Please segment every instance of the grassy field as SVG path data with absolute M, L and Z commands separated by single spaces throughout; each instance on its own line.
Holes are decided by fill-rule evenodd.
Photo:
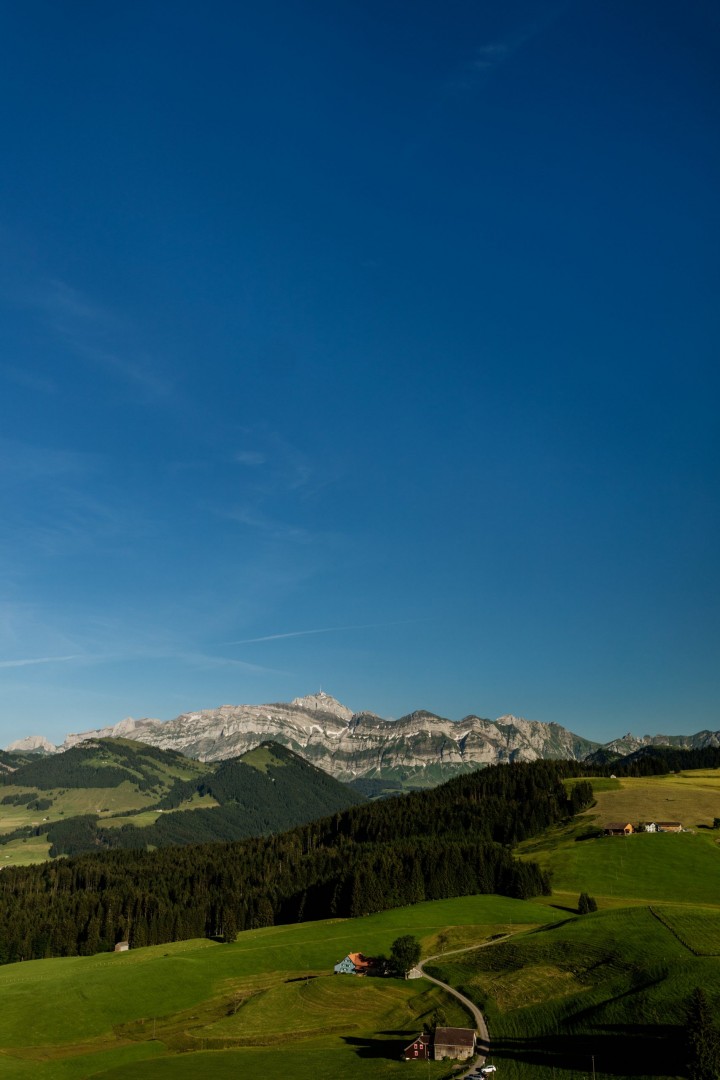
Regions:
M 552 873 L 553 894 L 570 905 L 582 890 L 594 895 L 601 906 L 641 902 L 680 902 L 703 905 L 720 905 L 720 833 L 708 827 L 715 816 L 720 816 L 720 774 L 714 770 L 663 777 L 611 780 L 612 789 L 599 781 L 591 782 L 604 789 L 596 792 L 596 805 L 570 825 L 558 827 L 521 845 L 518 853 L 536 860 Z M 608 821 L 650 821 L 657 820 L 679 820 L 692 831 L 679 834 L 637 834 L 627 837 L 604 837 L 580 840 L 583 833 Z
M 597 804 L 588 816 L 601 826 L 608 820 L 620 820 L 626 818 L 630 821 L 680 820 L 687 829 L 712 825 L 714 817 L 720 816 L 720 770 L 697 770 L 662 777 L 622 778 L 611 782 L 619 785 L 617 789 L 608 789 L 598 780 L 592 780 Z
M 507 930 L 548 925 L 558 918 L 556 909 L 540 904 L 489 896 L 426 903 L 363 918 L 271 928 L 243 933 L 233 946 L 200 941 L 184 942 L 125 953 L 30 962 L 0 968 L 3 1022 L 0 1026 L 0 1077 L 46 1080 L 75 1080 L 92 1077 L 219 1077 L 243 1075 L 273 1078 L 287 1075 L 289 1047 L 293 1052 L 293 1076 L 310 1080 L 389 1078 L 407 1074 L 398 1054 L 439 1007 L 445 1011 L 448 1023 L 467 1024 L 466 1013 L 448 994 L 424 981 L 361 979 L 331 975 L 333 965 L 352 949 L 372 954 L 387 953 L 394 938 L 408 932 L 420 939 L 425 955 L 469 942 L 478 943 Z M 426 1074 L 438 1080 L 449 1073 L 446 1065 L 432 1062 Z
M 297 1080 L 391 1080 L 402 1075 L 444 1080 L 451 1073 L 444 1063 L 416 1065 L 399 1062 L 400 1051 L 440 1007 L 451 1025 L 468 1023 L 462 1006 L 428 982 L 334 977 L 331 967 L 350 950 L 386 954 L 395 936 L 414 933 L 445 979 L 462 988 L 486 1010 L 500 1080 L 565 1080 L 595 1071 L 598 1080 L 672 1080 L 683 1075 L 683 1017 L 688 998 L 695 986 L 704 986 L 717 1013 L 720 1006 L 720 834 L 706 827 L 719 815 L 720 777 L 709 772 L 639 780 L 605 779 L 596 786 L 597 805 L 579 819 L 522 845 L 522 854 L 539 860 L 553 874 L 553 897 L 524 902 L 501 897 L 477 896 L 417 905 L 359 919 L 276 927 L 244 933 L 233 946 L 195 940 L 125 953 L 32 962 L 0 968 L 3 1020 L 0 1026 L 0 1077 L 12 1080 L 166 1080 L 247 1076 L 275 1080 L 290 1074 Z M 675 835 L 640 834 L 627 838 L 577 839 L 594 824 L 625 818 L 632 821 L 677 818 L 694 831 Z M 577 918 L 574 909 L 581 890 L 596 896 L 600 911 Z
M 648 1080 L 684 1076 L 683 1021 L 688 998 L 696 986 L 703 986 L 716 1008 L 720 1003 L 720 960 L 695 954 L 678 938 L 678 929 L 702 942 L 701 920 L 686 920 L 686 910 L 638 907 L 589 915 L 448 960 L 437 969 L 442 978 L 463 989 L 486 1010 L 498 1072 L 512 1080 L 531 1076 L 541 1080 L 561 1080 L 590 1072 L 593 1060 L 597 1078 Z M 709 913 L 717 944 L 718 912 Z

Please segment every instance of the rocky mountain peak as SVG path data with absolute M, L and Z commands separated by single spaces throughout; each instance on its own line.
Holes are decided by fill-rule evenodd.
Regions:
M 348 723 L 353 717 L 352 711 L 330 695 L 321 690 L 316 693 L 293 699 L 290 704 L 299 707 L 312 711 L 321 711 L 329 713 Z
M 6 747 L 7 752 L 28 753 L 35 753 L 39 752 L 54 753 L 56 750 L 56 746 L 44 737 L 36 735 L 32 735 L 22 739 L 14 741 Z

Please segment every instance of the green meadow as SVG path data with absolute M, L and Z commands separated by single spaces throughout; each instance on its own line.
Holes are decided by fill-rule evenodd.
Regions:
M 562 1080 L 595 1070 L 596 1076 L 652 1080 L 684 1076 L 683 1023 L 688 1000 L 694 988 L 702 985 L 714 1005 L 720 1004 L 720 962 L 716 956 L 698 955 L 684 944 L 678 931 L 703 946 L 702 915 L 687 921 L 687 909 L 636 907 L 588 915 L 444 961 L 434 973 L 462 989 L 485 1010 L 491 1034 L 494 1062 L 507 1078 L 536 1077 L 540 1080 Z M 713 929 L 713 948 L 717 948 L 718 911 L 709 911 L 706 916 Z
M 352 949 L 371 954 L 387 953 L 396 936 L 410 932 L 420 939 L 425 955 L 485 941 L 497 935 L 547 925 L 557 919 L 558 911 L 547 905 L 489 895 L 420 904 L 354 920 L 339 920 L 268 928 L 244 933 L 231 945 L 192 941 L 115 954 L 36 961 L 0 967 L 3 1022 L 0 1026 L 0 1077 L 44 1080 L 113 1077 L 256 1076 L 279 1077 L 287 1074 L 289 1051 L 293 1057 L 293 1076 L 309 1080 L 392 1078 L 411 1067 L 398 1059 L 402 1049 L 441 1008 L 450 1024 L 466 1025 L 468 1017 L 460 1004 L 429 982 L 333 976 L 333 965 Z M 425 1074 L 437 1079 L 448 1075 L 448 1065 L 431 1062 Z
M 427 980 L 362 979 L 332 975 L 332 966 L 348 952 L 387 953 L 394 938 L 407 933 L 417 936 L 433 971 L 481 1005 L 487 1016 L 499 1080 L 562 1080 L 594 1073 L 598 1080 L 672 1080 L 684 1076 L 683 1028 L 686 1004 L 695 986 L 703 986 L 716 1012 L 720 1005 L 720 835 L 711 827 L 720 785 L 715 772 L 636 780 L 609 779 L 597 784 L 596 805 L 573 823 L 555 828 L 521 846 L 520 855 L 536 859 L 552 872 L 553 896 L 525 902 L 492 895 L 423 903 L 362 918 L 273 927 L 242 933 L 234 944 L 191 941 L 114 954 L 19 963 L 0 968 L 3 1020 L 0 1026 L 0 1078 L 44 1080 L 229 1078 L 244 1075 L 272 1080 L 292 1074 L 298 1080 L 391 1080 L 402 1075 L 442 1080 L 453 1074 L 448 1063 L 402 1063 L 400 1050 L 442 1010 L 448 1024 L 467 1024 L 463 1006 Z M 678 817 L 691 831 L 679 834 L 586 838 L 593 826 L 626 817 L 631 820 Z M 579 918 L 574 910 L 581 890 L 596 896 L 599 911 Z M 664 801 L 676 804 L 661 815 L 652 811 Z
M 592 894 L 601 906 L 640 902 L 683 902 L 702 905 L 720 904 L 720 832 L 711 829 L 713 818 L 720 815 L 720 774 L 712 769 L 659 777 L 592 780 L 597 804 L 568 826 L 560 826 L 520 845 L 519 854 L 532 858 L 552 874 L 553 895 L 572 905 L 582 890 Z M 656 820 L 679 820 L 688 831 L 678 834 L 636 834 L 626 837 L 601 837 L 582 840 L 583 834 L 610 821 L 651 821 Z

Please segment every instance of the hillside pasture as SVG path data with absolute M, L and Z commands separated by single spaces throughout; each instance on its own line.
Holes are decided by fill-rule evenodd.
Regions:
M 0 866 L 24 866 L 36 864 L 48 860 L 50 845 L 45 835 L 17 839 L 7 844 L 0 846 Z
M 442 978 L 462 988 L 487 1011 L 495 1063 L 509 1079 L 533 1076 L 541 1080 L 561 1080 L 590 1072 L 593 1057 L 597 1078 L 656 1080 L 684 1075 L 683 1026 L 686 1004 L 695 986 L 703 985 L 716 1011 L 720 1003 L 720 960 L 694 956 L 663 920 L 666 908 L 635 907 L 580 917 L 445 961 L 437 969 Z M 667 919 L 682 922 L 684 909 L 672 908 Z M 718 922 L 717 912 L 710 912 L 711 921 Z
M 128 824 L 141 828 L 155 823 L 161 815 L 203 808 L 211 808 L 219 805 L 216 799 L 209 795 L 201 795 L 197 792 L 193 797 L 184 801 L 178 806 L 170 810 L 146 810 L 115 817 L 108 817 L 102 816 L 102 829 L 118 828 Z
M 559 825 L 520 845 L 517 853 L 535 860 L 552 874 L 553 895 L 559 901 L 572 907 L 581 891 L 589 892 L 603 905 L 615 906 L 636 902 L 686 903 L 711 906 L 720 905 L 720 833 L 708 827 L 720 812 L 720 772 L 712 769 L 657 777 L 612 779 L 612 789 L 592 778 L 597 804 L 568 824 Z M 679 834 L 636 834 L 626 837 L 603 837 L 583 839 L 586 834 L 610 821 L 650 822 L 660 820 L 679 820 L 692 831 Z
M 651 910 L 677 938 L 682 943 L 697 956 L 720 956 L 720 910 L 716 909 L 661 906 Z
M 234 945 L 190 941 L 114 954 L 46 960 L 0 967 L 3 1023 L 0 1027 L 0 1076 L 20 1080 L 83 1080 L 90 1077 L 134 1078 L 260 1076 L 273 1080 L 287 1075 L 289 1044 L 293 1047 L 293 1077 L 308 1080 L 381 1080 L 407 1074 L 408 1065 L 398 1060 L 400 1051 L 441 1006 L 449 1023 L 466 1024 L 464 1009 L 440 989 L 425 982 L 332 976 L 332 966 L 351 950 L 386 955 L 394 938 L 409 932 L 422 940 L 425 956 L 441 942 L 484 941 L 511 928 L 546 925 L 557 919 L 557 911 L 543 904 L 492 896 L 474 896 L 419 904 L 353 920 L 337 920 L 266 928 L 241 934 Z M 444 1063 L 430 1063 L 429 1075 L 437 1080 L 449 1074 Z
M 686 828 L 711 827 L 715 817 L 720 817 L 720 770 L 694 770 L 665 776 L 636 778 L 620 778 L 614 781 L 619 788 L 608 789 L 597 780 L 591 779 L 597 805 L 585 815 L 588 820 L 601 826 L 608 821 L 626 820 L 635 823 L 640 821 L 679 820 Z
M 543 851 L 533 850 L 531 856 L 552 874 L 553 896 L 573 902 L 582 890 L 611 903 L 634 901 L 696 904 L 708 906 L 720 905 L 720 849 L 712 834 L 682 834 L 638 834 L 626 837 L 604 837 L 580 841 L 569 838 Z

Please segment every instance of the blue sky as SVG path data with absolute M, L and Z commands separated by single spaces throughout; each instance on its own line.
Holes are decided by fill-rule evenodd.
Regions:
M 4 6 L 0 59 L 0 669 L 0 743 L 37 731 L 53 738 L 134 715 L 162 717 L 223 703 L 278 701 L 324 688 L 352 707 L 395 717 L 421 707 L 449 716 L 514 714 L 563 724 L 591 738 L 720 728 L 719 465 L 720 15 L 711 2 L 460 2 L 301 2 L 28 0 Z

